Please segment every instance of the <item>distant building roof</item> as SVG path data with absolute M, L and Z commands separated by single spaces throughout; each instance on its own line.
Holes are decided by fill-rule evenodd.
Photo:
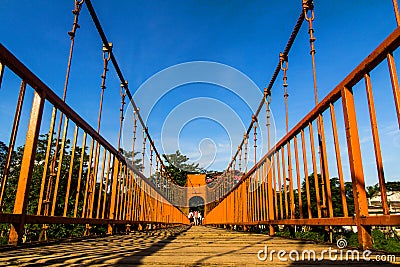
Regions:
M 400 211 L 400 191 L 387 191 L 387 198 L 389 210 L 390 214 L 398 214 Z M 368 210 L 370 215 L 376 215 L 383 214 L 381 195 L 380 192 L 378 192 L 370 198 L 367 200 L 369 201 Z
M 387 198 L 388 202 L 393 202 L 391 203 L 398 202 L 400 203 L 400 191 L 387 191 Z M 382 202 L 381 198 L 381 194 L 379 191 L 378 193 L 374 195 L 374 196 L 370 198 L 370 202 L 372 203 L 377 202 L 381 203 Z

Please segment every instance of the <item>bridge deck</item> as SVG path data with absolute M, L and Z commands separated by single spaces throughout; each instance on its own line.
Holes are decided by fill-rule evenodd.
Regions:
M 184 227 L 172 229 L 166 229 L 149 232 L 137 232 L 126 235 L 83 240 L 36 247 L 29 247 L 0 251 L 0 265 L 13 266 L 134 266 L 217 266 L 272 266 L 281 265 L 285 266 L 298 265 L 314 265 L 328 264 L 332 266 L 342 266 L 350 263 L 341 261 L 333 262 L 329 260 L 327 254 L 324 261 L 315 262 L 311 261 L 287 262 L 279 261 L 275 253 L 273 261 L 260 261 L 256 253 L 267 245 L 269 252 L 273 249 L 277 251 L 283 249 L 287 251 L 294 249 L 301 251 L 313 249 L 319 256 L 321 251 L 330 246 L 297 240 L 289 240 L 277 237 L 271 237 L 264 235 L 239 232 L 200 226 L 195 226 L 188 229 Z M 384 264 L 380 263 L 379 266 L 390 266 L 390 264 Z M 361 262 L 353 262 L 355 267 Z

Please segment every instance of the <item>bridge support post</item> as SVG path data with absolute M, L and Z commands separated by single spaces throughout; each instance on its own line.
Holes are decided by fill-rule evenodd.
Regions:
M 21 169 L 19 177 L 13 213 L 21 215 L 20 219 L 18 223 L 12 223 L 9 236 L 9 244 L 16 245 L 21 243 L 23 234 L 26 214 L 28 203 L 28 199 L 35 157 L 41 122 L 44 105 L 44 98 L 39 95 L 35 90 L 32 106 L 24 150 L 21 166 Z
M 269 227 L 269 235 L 271 236 L 275 236 L 275 231 L 274 226 L 270 224 Z
M 371 230 L 370 226 L 366 226 L 361 224 L 362 217 L 368 216 L 368 204 L 366 194 L 361 152 L 357 124 L 356 111 L 355 111 L 353 91 L 349 88 L 343 87 L 341 92 L 344 118 L 345 123 L 347 143 L 351 175 L 355 209 L 356 221 L 358 232 L 358 241 L 360 249 L 368 249 L 372 248 L 372 243 Z

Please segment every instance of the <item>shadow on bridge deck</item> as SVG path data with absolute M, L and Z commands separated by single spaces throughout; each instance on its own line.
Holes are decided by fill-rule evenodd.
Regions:
M 338 266 L 351 265 L 356 266 L 360 265 L 393 266 L 393 264 L 384 262 L 373 262 L 374 255 L 370 255 L 371 261 L 352 261 L 340 260 L 340 253 L 337 253 L 338 261 L 331 261 L 328 254 L 324 255 L 323 260 L 301 260 L 301 252 L 307 250 L 314 250 L 318 259 L 323 250 L 328 250 L 330 246 L 307 241 L 292 240 L 245 232 L 237 232 L 201 226 L 195 226 L 190 228 L 182 227 L 144 232 L 136 232 L 128 235 L 112 236 L 34 247 L 21 248 L 0 252 L 0 265 L 13 266 L 257 266 L 304 266 L 323 265 Z M 300 253 L 299 261 L 290 261 L 287 253 L 284 257 L 287 261 L 278 260 L 277 253 L 280 249 L 288 252 L 294 249 Z M 261 258 L 267 255 L 266 260 L 259 260 L 258 253 Z M 276 250 L 272 257 L 270 257 L 272 250 Z M 263 253 L 267 248 L 268 254 Z
M 177 238 L 177 236 L 187 231 L 189 227 L 174 227 L 176 228 L 162 229 L 151 231 L 136 232 L 129 234 L 86 239 L 78 241 L 56 243 L 47 245 L 21 247 L 13 249 L 0 249 L 0 266 L 111 266 L 128 265 L 132 266 L 141 265 L 143 258 L 149 257 Z

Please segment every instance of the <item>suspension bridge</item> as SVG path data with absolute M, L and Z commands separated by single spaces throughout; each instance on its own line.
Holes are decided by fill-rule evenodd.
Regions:
M 0 249 L 0 263 L 9 266 L 46 265 L 58 266 L 108 265 L 191 266 L 208 265 L 251 266 L 258 265 L 335 264 L 362 263 L 345 259 L 332 259 L 331 254 L 321 253 L 336 248 L 335 229 L 345 226 L 356 230 L 358 251 L 372 250 L 374 241 L 371 232 L 372 228 L 393 229 L 400 226 L 400 214 L 392 210 L 387 191 L 380 137 L 372 85 L 374 69 L 383 69 L 390 80 L 390 88 L 385 94 L 390 95 L 392 108 L 397 119 L 396 123 L 400 128 L 400 91 L 394 55 L 400 44 L 400 18 L 397 0 L 393 0 L 394 14 L 398 27 L 321 100 L 318 95 L 315 55 L 316 48 L 313 23 L 316 18 L 313 0 L 303 0 L 295 26 L 279 58 L 275 69 L 242 140 L 227 167 L 220 176 L 211 183 L 202 187 L 177 185 L 168 170 L 169 160 L 162 156 L 132 95 L 126 78 L 103 28 L 91 0 L 74 0 L 72 29 L 68 34 L 71 41 L 63 93 L 60 97 L 14 55 L 11 49 L 0 44 L 0 87 L 10 89 L 8 75 L 19 79 L 18 97 L 9 127 L 11 131 L 0 162 L 0 214 L 1 236 L 6 241 Z M 73 60 L 75 42 L 79 42 L 79 19 L 83 8 L 87 9 L 101 40 L 103 67 L 100 84 L 101 90 L 97 124 L 93 126 L 67 103 L 66 99 Z M 293 127 L 289 127 L 288 75 L 289 71 L 288 60 L 290 51 L 302 26 L 307 27 L 315 106 Z M 368 122 L 361 127 L 369 127 L 373 144 L 381 213 L 370 214 L 367 195 L 358 120 L 356 112 L 355 90 L 364 90 L 367 100 Z M 104 94 L 111 67 L 119 79 L 121 102 L 117 146 L 112 145 L 101 133 Z M 275 143 L 271 139 L 271 98 L 276 81 L 282 73 L 285 111 L 285 135 Z M 204 201 L 204 219 L 202 226 L 191 226 L 187 215 L 190 201 L 199 191 Z M 132 150 L 128 153 L 121 148 L 122 131 L 127 105 L 133 106 Z M 326 243 L 294 239 L 300 229 L 318 227 L 326 238 Z M 257 155 L 258 137 L 261 126 L 267 129 L 267 154 Z M 302 252 L 312 250 L 320 257 L 317 261 L 298 257 Z M 345 187 L 344 165 L 349 166 L 351 188 Z M 383 258 L 379 265 L 390 266 L 400 261 L 395 258 Z M 288 229 L 290 240 L 279 237 L 283 229 Z M 280 258 L 267 251 L 276 253 L 284 249 L 287 253 Z M 17 149 L 18 139 L 21 135 L 24 139 L 22 149 Z M 334 181 L 329 172 L 333 167 L 338 176 Z M 377 264 L 376 256 L 374 261 L 362 260 L 363 264 Z M 262 115 L 266 120 L 266 126 L 259 124 Z M 256 164 L 250 166 L 250 156 Z M 29 110 L 26 122 L 23 115 Z M 375 251 L 367 256 L 380 255 Z M 295 249 L 299 254 L 288 254 Z M 66 232 L 60 238 L 60 231 Z

